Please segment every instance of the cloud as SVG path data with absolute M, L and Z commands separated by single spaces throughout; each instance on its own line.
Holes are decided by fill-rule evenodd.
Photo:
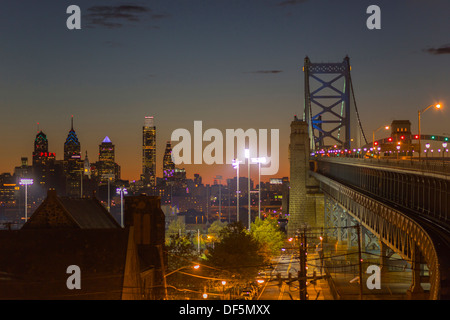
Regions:
M 279 3 L 278 2 L 278 6 L 283 6 L 296 5 L 301 4 L 307 2 L 307 0 L 287 0 L 283 1 Z
M 438 48 L 430 48 L 423 50 L 426 52 L 434 55 L 449 54 L 450 54 L 450 44 L 446 44 Z
M 135 23 L 146 20 L 158 20 L 170 16 L 166 14 L 154 13 L 149 7 L 138 5 L 120 5 L 116 6 L 93 6 L 87 9 L 87 27 L 94 27 L 98 26 L 110 28 L 118 28 L 122 27 L 126 24 Z
M 154 19 L 161 19 L 170 17 L 170 15 L 166 14 L 152 14 L 151 18 Z
M 275 74 L 283 72 L 282 70 L 256 70 L 258 71 L 246 72 L 244 73 L 259 74 Z

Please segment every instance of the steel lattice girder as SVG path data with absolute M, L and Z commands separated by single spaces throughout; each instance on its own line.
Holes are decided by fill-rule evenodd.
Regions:
M 342 63 L 311 63 L 308 57 L 306 57 L 304 66 L 305 86 L 305 105 L 304 116 L 309 126 L 312 151 L 317 150 L 325 146 L 324 139 L 329 138 L 345 148 L 349 149 L 351 146 L 350 139 L 350 66 L 349 59 L 347 56 Z M 310 79 L 313 79 L 320 83 L 320 87 L 311 92 Z M 344 88 L 341 90 L 332 85 L 338 81 L 344 78 Z M 322 75 L 337 75 L 330 80 L 325 80 Z M 344 131 L 345 141 L 336 132 L 342 129 Z M 344 109 L 337 113 L 334 109 L 340 106 Z M 332 90 L 333 94 L 324 93 L 324 91 Z M 331 124 L 325 128 L 323 124 Z M 319 111 L 314 113 L 313 109 Z M 322 102 L 324 99 L 327 103 Z
M 440 283 L 441 279 L 438 255 L 432 239 L 422 226 L 410 218 L 399 211 L 387 206 L 383 203 L 373 199 L 329 178 L 311 171 L 311 175 L 321 182 L 321 190 L 344 208 L 366 228 L 382 240 L 387 245 L 402 256 L 409 260 L 415 259 L 415 255 L 414 250 L 417 248 L 423 256 L 429 268 L 430 274 L 430 299 L 436 300 L 440 298 Z

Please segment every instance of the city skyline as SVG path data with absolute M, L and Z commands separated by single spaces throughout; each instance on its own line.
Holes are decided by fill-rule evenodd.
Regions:
M 155 300 L 167 317 L 191 315 L 286 314 L 287 307 L 303 313 L 299 300 L 450 300 L 450 253 L 450 38 L 450 0 L 343 0 L 59 0 L 3 0 L 0 12 L 0 130 L 0 279 L 0 299 Z M 413 307 L 398 308 L 403 316 Z
M 448 2 L 436 0 L 433 5 L 407 1 L 378 1 L 382 18 L 382 30 L 367 30 L 366 25 L 366 9 L 371 3 L 364 1 L 350 1 L 342 5 L 329 1 L 281 1 L 239 1 L 210 3 L 169 1 L 133 2 L 135 11 L 128 8 L 129 19 L 119 17 L 121 1 L 84 1 L 52 3 L 48 1 L 6 2 L 0 16 L 6 46 L 0 53 L 2 61 L 2 134 L 11 138 L 4 140 L 4 152 L 0 157 L 0 172 L 12 172 L 24 155 L 30 159 L 37 125 L 49 138 L 49 150 L 61 159 L 71 114 L 81 147 L 81 154 L 94 155 L 104 137 L 109 136 L 116 146 L 116 161 L 122 166 L 122 179 L 138 180 L 141 173 L 141 130 L 145 116 L 154 116 L 157 130 L 157 176 L 162 177 L 162 161 L 166 142 L 175 129 L 185 128 L 192 132 L 194 120 L 203 121 L 205 128 L 232 129 L 280 129 L 280 169 L 275 177 L 289 176 L 288 153 L 289 122 L 303 113 L 303 59 L 307 56 L 314 62 L 340 62 L 347 54 L 350 58 L 356 97 L 363 127 L 369 140 L 373 130 L 394 120 L 411 120 L 413 133 L 417 133 L 417 111 L 437 102 L 443 103 L 442 111 L 428 111 L 422 120 L 422 132 L 436 134 L 449 133 L 448 48 Z M 206 183 L 211 183 L 217 174 L 231 179 L 236 174 L 231 165 L 183 165 L 189 178 L 198 172 Z M 66 8 L 71 4 L 79 5 L 82 12 L 82 30 L 69 31 L 66 27 Z M 114 10 L 113 15 L 98 10 Z M 252 178 L 256 177 L 256 166 L 252 171 Z

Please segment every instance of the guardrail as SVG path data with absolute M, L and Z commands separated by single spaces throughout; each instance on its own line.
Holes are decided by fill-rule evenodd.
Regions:
M 444 175 L 450 178 L 450 162 L 447 158 L 445 161 L 436 159 L 420 160 L 414 158 L 412 159 L 398 159 L 372 158 L 363 158 L 341 157 L 334 157 L 320 156 L 318 157 L 312 157 L 311 160 L 330 161 L 330 162 L 347 163 L 362 164 L 375 166 L 384 167 L 407 170 L 412 171 L 424 173 L 432 173 Z

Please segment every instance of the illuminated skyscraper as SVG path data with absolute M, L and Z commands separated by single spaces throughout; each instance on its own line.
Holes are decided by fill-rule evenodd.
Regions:
M 42 151 L 43 153 L 48 152 L 48 143 L 47 136 L 43 132 L 41 129 L 41 131 L 37 133 L 34 143 L 33 161 L 33 165 L 35 163 L 36 159 L 34 155 L 39 155 Z
M 111 141 L 107 135 L 99 146 L 99 159 L 97 164 L 98 172 L 101 181 L 107 182 L 108 176 L 114 175 L 114 179 L 117 180 L 121 178 L 119 172 L 118 167 L 115 162 L 115 145 Z
M 67 161 L 79 161 L 81 158 L 81 146 L 76 133 L 74 129 L 73 128 L 73 118 L 72 116 L 71 123 L 71 128 L 64 144 L 64 160 Z
M 86 152 L 84 162 L 84 175 L 88 177 L 90 180 L 91 176 L 91 169 L 90 160 L 89 162 L 87 151 Z
M 66 178 L 66 191 L 67 195 L 75 197 L 79 197 L 81 190 L 81 178 L 83 167 L 84 162 L 81 158 L 81 146 L 76 133 L 73 127 L 73 115 L 71 121 L 71 128 L 64 144 L 64 171 Z
M 163 161 L 163 177 L 165 181 L 169 181 L 173 179 L 175 167 L 175 165 L 172 158 L 172 151 L 171 142 L 167 140 Z
M 143 142 L 142 147 L 143 151 L 142 156 L 142 164 L 143 168 L 141 178 L 143 181 L 145 186 L 154 188 L 156 185 L 156 128 L 154 125 L 154 120 L 153 116 L 146 116 L 143 128 Z
M 43 187 L 47 187 L 48 185 L 49 177 L 53 174 L 54 170 L 55 157 L 55 153 L 48 152 L 48 142 L 47 137 L 43 131 L 37 133 L 34 143 L 34 149 L 32 163 L 32 168 L 33 174 L 38 183 Z

